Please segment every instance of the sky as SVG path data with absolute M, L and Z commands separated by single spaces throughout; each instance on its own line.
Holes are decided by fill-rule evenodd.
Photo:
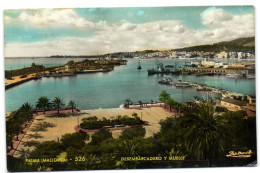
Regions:
M 85 8 L 63 9 L 41 9 L 5 10 L 4 15 L 4 29 L 5 57 L 36 57 L 56 55 L 94 55 L 115 52 L 125 52 L 149 49 L 158 49 L 163 50 L 210 43 L 232 40 L 238 38 L 255 36 L 255 19 L 254 8 L 251 6 L 194 6 L 192 7 L 143 7 L 138 8 L 134 7 L 116 8 Z

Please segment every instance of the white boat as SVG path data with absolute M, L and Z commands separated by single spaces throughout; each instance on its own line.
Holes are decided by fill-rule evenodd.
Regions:
M 161 81 L 157 82 L 160 84 L 171 85 L 172 84 L 172 80 L 169 78 L 164 77 Z
M 229 78 L 238 78 L 243 77 L 243 74 L 237 73 L 230 73 L 226 74 L 226 77 Z
M 192 85 L 187 82 L 183 82 L 181 81 L 179 82 L 175 82 L 174 85 L 175 87 L 182 88 L 192 87 Z
M 255 75 L 246 75 L 246 78 L 249 79 L 255 79 Z
M 42 75 L 45 77 L 61 77 L 70 76 L 74 76 L 75 74 L 71 72 L 67 72 L 63 73 L 55 73 Z

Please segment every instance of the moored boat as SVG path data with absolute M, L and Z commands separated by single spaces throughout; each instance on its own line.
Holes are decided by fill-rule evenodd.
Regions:
M 66 72 L 62 73 L 56 73 L 46 74 L 42 76 L 44 77 L 61 77 L 70 76 L 74 76 L 75 74 L 71 72 Z
M 243 77 L 243 74 L 239 73 L 230 73 L 226 74 L 226 77 L 231 78 L 239 78 Z
M 201 87 L 199 87 L 195 90 L 200 91 L 213 91 L 209 88 Z
M 157 60 L 156 61 L 156 68 L 149 69 L 147 70 L 148 74 L 148 75 L 155 74 L 167 74 L 172 73 L 172 74 L 177 72 L 175 69 L 176 66 L 174 65 L 168 65 L 164 66 L 163 63 L 162 63 Z
M 140 64 L 140 60 L 139 60 L 137 68 L 138 70 L 142 69 L 141 65 Z
M 175 82 L 174 85 L 176 88 L 185 88 L 192 87 L 192 85 L 191 84 L 187 82 L 179 81 L 180 82 Z
M 165 78 L 167 77 L 164 78 L 157 83 L 161 84 L 170 85 L 172 84 L 172 80 L 169 78 Z
M 249 79 L 255 79 L 255 75 L 246 75 L 246 78 Z

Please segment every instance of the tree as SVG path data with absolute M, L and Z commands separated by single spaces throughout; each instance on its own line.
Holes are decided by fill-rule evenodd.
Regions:
M 136 137 L 140 137 L 138 136 L 144 137 L 146 132 L 145 128 L 141 127 L 137 127 L 129 129 L 123 131 L 119 137 L 121 139 L 127 139 L 131 140 Z
M 182 103 L 177 103 L 179 104 L 178 107 L 180 112 L 185 112 L 190 111 L 190 109 L 187 105 Z
M 139 157 L 137 156 L 144 157 L 151 157 L 156 155 L 158 153 L 154 152 L 156 151 L 154 142 L 152 137 L 148 138 L 144 138 L 140 136 L 137 136 L 139 137 L 135 137 L 132 141 L 131 139 L 118 140 L 118 144 L 117 151 L 115 151 L 116 155 L 117 155 L 116 158 L 127 157 Z M 152 167 L 151 165 L 155 164 L 155 162 L 153 161 L 132 161 L 128 162 L 122 161 L 118 161 L 119 160 L 118 158 L 117 162 L 118 167 L 121 168 L 143 168 Z
M 112 133 L 110 131 L 103 129 L 101 129 L 101 130 L 93 134 L 92 137 L 91 144 L 95 144 L 94 145 L 98 144 L 107 139 L 112 138 Z
M 124 104 L 129 108 L 129 105 L 133 103 L 132 102 L 130 98 L 129 98 L 125 100 Z
M 45 114 L 46 109 L 48 109 L 52 107 L 50 100 L 46 97 L 48 96 L 43 96 L 39 98 L 36 104 L 36 108 L 41 109 L 43 110 L 43 114 Z
M 140 107 L 143 107 L 143 105 L 142 101 L 138 101 L 138 102 L 140 105 Z
M 170 106 L 170 111 L 172 111 L 172 107 L 174 107 L 175 106 L 177 102 L 172 98 L 169 98 L 164 102 Z
M 75 61 L 74 63 L 74 60 L 71 60 L 66 63 L 68 65 L 74 65 Z
M 137 119 L 138 118 L 138 114 L 137 113 L 133 113 L 132 116 L 133 118 Z
M 85 140 L 88 140 L 89 139 L 89 135 L 86 133 L 80 133 L 74 132 L 76 133 L 68 134 L 63 135 L 60 141 L 61 141 L 61 143 L 65 150 L 68 148 L 70 148 L 81 149 L 85 144 Z
M 7 151 L 14 149 L 13 148 L 13 140 L 15 136 L 15 134 L 13 133 L 7 133 L 6 136 L 6 141 Z M 8 148 L 10 145 L 10 149 Z
M 32 118 L 33 114 L 33 106 L 27 102 L 25 103 L 20 107 L 18 111 L 20 111 L 26 120 L 28 121 Z
M 68 104 L 69 107 L 71 107 L 73 113 L 74 108 L 76 105 L 74 101 L 70 100 Z
M 58 114 L 60 114 L 59 110 L 61 110 L 59 109 L 65 105 L 62 99 L 58 97 L 55 97 L 52 103 L 53 103 L 53 106 L 56 110 L 57 108 Z
M 25 103 L 16 111 L 11 112 L 9 116 L 9 117 L 6 118 L 6 133 L 7 143 L 7 147 L 10 146 L 12 150 L 12 142 L 14 138 L 14 136 L 16 136 L 16 140 L 19 140 L 19 134 L 22 133 L 23 128 L 23 124 L 27 121 L 32 118 L 33 114 L 32 111 L 32 107 L 30 104 L 26 103 Z
M 23 104 L 19 109 L 19 110 L 28 111 L 33 111 L 33 106 L 27 102 Z
M 164 90 L 160 93 L 159 100 L 162 101 L 164 103 L 170 98 L 170 94 L 169 94 Z M 166 105 L 165 106 L 166 108 Z
M 30 154 L 28 158 L 35 159 L 48 159 L 53 158 L 51 159 L 57 158 L 58 155 L 63 151 L 62 146 L 60 143 L 53 141 L 47 141 L 38 145 Z M 33 166 L 36 166 L 38 171 L 45 171 L 49 169 L 47 168 L 51 168 L 56 167 L 56 165 L 58 164 L 54 164 L 51 162 L 41 162 L 37 163 L 33 163 Z M 55 169 L 56 170 L 58 168 L 55 168 Z
M 6 122 L 6 131 L 7 135 L 12 136 L 12 135 L 16 136 L 16 140 L 20 140 L 18 138 L 21 130 L 22 128 L 22 124 L 24 123 L 23 116 L 22 118 L 19 114 L 19 111 L 16 111 L 12 112 L 10 116 L 12 117 L 7 121 Z
M 183 117 L 184 116 L 172 116 L 160 121 L 161 128 L 159 132 L 154 135 L 155 140 L 156 138 L 157 144 L 157 148 L 160 153 L 170 152 L 171 149 L 180 150 L 184 152 L 186 151 L 185 145 L 185 141 L 183 137 L 185 134 L 185 130 L 180 122 Z
M 242 111 L 238 111 L 236 112 L 226 112 L 220 116 L 220 117 L 226 121 L 225 125 L 228 130 L 230 136 L 229 137 L 226 141 L 226 152 L 232 151 L 249 150 L 256 151 L 256 117 L 250 117 L 246 116 L 246 113 Z
M 185 133 L 184 137 L 186 146 L 189 152 L 193 153 L 198 160 L 203 159 L 207 159 L 210 161 L 223 154 L 224 150 L 224 144 L 226 135 L 226 131 L 224 125 L 224 121 L 217 116 L 212 115 L 214 114 L 212 105 L 208 104 L 201 104 L 198 110 L 194 112 L 185 115 L 181 122 L 185 127 Z
M 50 157 L 55 158 L 52 156 L 56 156 L 62 152 L 62 148 L 61 144 L 57 143 L 59 142 L 51 141 L 48 141 L 44 142 L 38 145 L 37 148 L 32 151 L 30 155 L 30 158 L 45 158 L 43 157 L 50 158 Z

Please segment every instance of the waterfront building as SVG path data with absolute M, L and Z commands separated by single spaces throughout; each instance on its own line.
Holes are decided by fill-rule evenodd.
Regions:
M 226 59 L 228 57 L 228 53 L 225 51 L 223 51 L 221 52 L 217 54 L 216 53 L 217 58 L 222 59 L 220 58 Z
M 237 52 L 228 52 L 229 57 L 230 59 L 234 59 L 237 58 Z
M 252 106 L 243 106 L 242 109 L 243 110 L 246 112 L 247 116 L 256 116 L 256 107 Z
M 206 58 L 201 62 L 201 65 L 207 67 L 211 66 L 215 66 L 215 62 L 213 61 L 207 61 Z
M 241 68 L 245 68 L 245 65 L 243 64 L 232 64 L 228 67 L 230 68 L 234 68 L 237 69 Z
M 247 102 L 234 99 L 227 97 L 226 97 L 222 99 L 221 102 L 221 106 L 225 107 L 229 110 L 231 111 L 235 111 L 242 110 L 242 106 L 246 106 L 247 104 Z
M 214 68 L 224 67 L 223 66 L 223 62 L 217 62 L 214 64 Z
M 251 59 L 255 59 L 255 55 L 254 54 L 250 54 L 249 58 Z
M 238 52 L 237 54 L 238 60 L 242 59 L 243 57 L 242 53 L 243 55 L 243 52 Z

